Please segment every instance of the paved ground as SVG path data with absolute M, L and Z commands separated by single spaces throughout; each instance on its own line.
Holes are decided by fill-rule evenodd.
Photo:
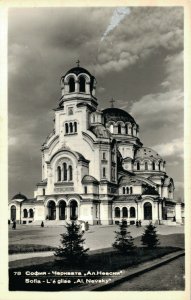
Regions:
M 116 291 L 141 290 L 157 290 L 156 286 L 159 286 L 159 280 L 160 282 L 160 290 L 183 290 L 184 286 L 184 280 L 183 276 L 184 272 L 184 257 L 173 261 L 166 265 L 139 276 L 122 284 L 110 290 Z M 9 244 L 35 244 L 55 246 L 60 245 L 60 234 L 64 232 L 65 228 L 62 226 L 41 228 L 40 226 L 36 226 L 18 225 L 15 231 L 10 228 L 9 233 Z M 85 232 L 86 246 L 93 250 L 101 249 L 110 247 L 115 237 L 115 230 L 118 230 L 118 226 L 114 225 L 112 226 L 96 226 L 90 227 L 89 231 Z M 184 226 L 167 226 L 161 225 L 157 228 L 161 246 L 175 246 L 184 248 Z M 11 267 L 17 267 L 18 262 L 20 267 L 26 265 L 27 260 L 31 266 L 31 258 L 34 264 L 39 261 L 39 254 L 38 257 L 28 258 L 20 257 L 18 261 L 14 259 L 11 263 Z M 134 238 L 136 245 L 140 245 L 140 237 L 144 231 L 144 227 L 138 228 L 130 225 L 129 230 Z M 41 263 L 46 262 L 51 260 L 53 256 L 49 257 L 45 256 L 53 253 L 42 253 L 42 257 L 40 259 Z M 29 254 L 23 254 L 20 256 L 31 255 L 36 253 L 31 253 Z M 10 255 L 10 259 L 13 258 L 14 255 Z
M 133 278 L 116 286 L 109 289 L 109 291 L 156 291 L 161 290 L 159 291 L 174 290 L 184 290 L 185 281 L 184 278 L 184 261 L 185 257 L 181 257 L 167 264 L 162 266 L 143 274 Z
M 10 228 L 9 233 L 9 244 L 36 244 L 45 245 L 56 246 L 60 245 L 60 234 L 66 230 L 64 226 L 51 227 L 47 227 L 41 228 L 40 226 L 22 225 L 18 225 L 15 231 Z M 110 247 L 114 239 L 115 235 L 115 230 L 118 230 L 118 226 L 114 225 L 110 226 L 90 226 L 90 229 L 85 233 L 84 237 L 86 240 L 86 246 L 93 250 Z M 171 246 L 184 247 L 184 226 L 169 226 L 161 225 L 157 228 L 161 244 L 161 246 Z M 140 237 L 144 231 L 144 227 L 138 228 L 134 226 L 130 226 L 129 230 L 135 239 L 135 244 L 138 245 L 140 244 Z

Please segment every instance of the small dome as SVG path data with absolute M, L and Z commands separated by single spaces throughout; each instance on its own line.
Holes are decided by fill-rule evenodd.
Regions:
M 102 138 L 109 138 L 111 137 L 111 133 L 102 125 L 101 124 L 99 125 L 93 126 L 89 129 L 97 136 L 95 137 Z
M 154 159 L 162 159 L 160 155 L 155 151 L 150 148 L 144 147 L 140 148 L 139 148 L 136 153 L 135 155 L 135 159 L 139 158 L 142 159 L 147 158 L 151 160 Z
M 78 66 L 78 67 L 71 68 L 68 72 L 67 70 L 67 73 L 63 76 L 65 77 L 67 75 L 72 73 L 78 76 L 80 74 L 84 73 L 89 75 L 89 76 L 94 78 L 95 77 L 91 75 L 89 71 L 84 68 Z
M 115 108 L 107 108 L 102 111 L 103 113 L 104 118 L 106 123 L 110 122 L 108 121 L 112 121 L 116 122 L 119 121 L 123 121 L 124 123 L 128 122 L 132 123 L 136 123 L 134 119 L 130 114 L 125 111 L 121 109 Z
M 20 193 L 16 194 L 15 196 L 13 196 L 12 200 L 18 199 L 27 200 L 27 197 L 24 195 Z
M 82 180 L 82 183 L 99 183 L 97 180 L 97 179 L 90 175 L 85 175 Z
M 62 88 L 63 88 L 64 91 L 64 86 L 63 82 L 65 82 L 67 76 L 67 78 L 77 77 L 77 85 L 78 83 L 80 87 L 81 86 L 81 82 L 80 84 L 81 79 L 82 79 L 80 75 L 82 74 L 82 78 L 83 77 L 88 77 L 88 81 L 86 78 L 86 82 L 90 83 L 90 92 L 94 97 L 95 91 L 95 89 L 96 81 L 94 76 L 90 74 L 90 72 L 84 68 L 78 66 L 73 68 L 72 68 L 68 71 L 67 71 L 65 75 L 61 77 L 61 85 L 63 84 Z M 71 88 L 70 92 L 77 92 L 74 82 L 71 83 Z M 83 82 L 82 86 L 83 88 L 83 89 L 79 91 L 85 93 L 86 89 Z M 73 73 L 76 76 L 72 76 Z M 86 75 L 83 76 L 83 74 L 84 74 Z

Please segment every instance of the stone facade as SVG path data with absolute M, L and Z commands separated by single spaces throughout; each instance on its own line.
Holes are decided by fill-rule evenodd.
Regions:
M 98 110 L 98 101 L 95 96 L 96 80 L 85 68 L 75 67 L 67 72 L 61 79 L 61 87 L 62 95 L 58 107 L 55 111 L 54 131 L 47 137 L 42 147 L 42 180 L 37 185 L 33 199 L 28 199 L 22 194 L 15 195 L 9 203 L 9 212 L 10 218 L 22 223 L 37 223 L 44 221 L 48 222 L 52 221 L 59 222 L 67 220 L 76 219 L 83 221 L 88 221 L 91 225 L 100 224 L 107 225 L 117 223 L 122 219 L 126 219 L 128 223 L 134 224 L 138 219 L 147 224 L 151 219 L 153 223 L 177 222 L 181 223 L 181 205 L 174 200 L 174 182 L 165 172 L 165 162 L 160 155 L 150 148 L 143 146 L 139 138 L 139 127 L 132 116 L 125 111 L 114 107 L 108 108 L 102 111 Z

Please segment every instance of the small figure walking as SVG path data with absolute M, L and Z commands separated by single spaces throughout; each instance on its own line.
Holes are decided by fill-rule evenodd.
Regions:
M 15 231 L 16 227 L 16 222 L 17 221 L 13 220 L 12 230 L 13 228 Z
M 85 222 L 82 222 L 81 227 L 82 233 L 86 232 L 85 231 Z
M 41 225 L 41 227 L 44 227 L 44 222 L 42 220 Z
M 137 219 L 136 223 L 136 227 L 139 227 L 139 223 Z
M 85 230 L 88 231 L 89 229 L 89 225 L 88 221 L 86 222 L 85 223 Z
M 139 220 L 138 225 L 139 223 L 139 227 L 141 227 L 141 220 Z

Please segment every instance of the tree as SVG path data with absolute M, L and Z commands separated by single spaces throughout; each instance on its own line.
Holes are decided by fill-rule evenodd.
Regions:
M 157 238 L 156 227 L 157 226 L 152 225 L 151 221 L 149 224 L 150 225 L 147 225 L 141 239 L 143 245 L 147 245 L 146 246 L 151 249 L 152 248 L 156 248 L 159 243 L 159 239 Z
M 121 253 L 126 254 L 134 251 L 135 247 L 133 239 L 129 231 L 127 231 L 128 226 L 126 221 L 125 220 L 121 220 L 123 221 L 119 224 L 119 231 L 115 231 L 116 235 L 115 240 L 115 242 L 111 245 L 115 248 L 121 252 Z
M 84 249 L 83 245 L 85 240 L 85 239 L 81 238 L 83 237 L 83 233 L 81 231 L 80 225 L 77 225 L 76 221 L 72 221 L 71 223 L 67 223 L 65 227 L 66 227 L 66 233 L 61 234 L 61 242 L 62 246 L 59 246 L 55 251 L 54 255 L 57 257 L 61 257 L 65 259 L 66 259 L 67 263 L 71 265 L 83 263 L 86 259 L 87 257 L 87 253 L 86 253 L 89 249 L 90 248 Z

